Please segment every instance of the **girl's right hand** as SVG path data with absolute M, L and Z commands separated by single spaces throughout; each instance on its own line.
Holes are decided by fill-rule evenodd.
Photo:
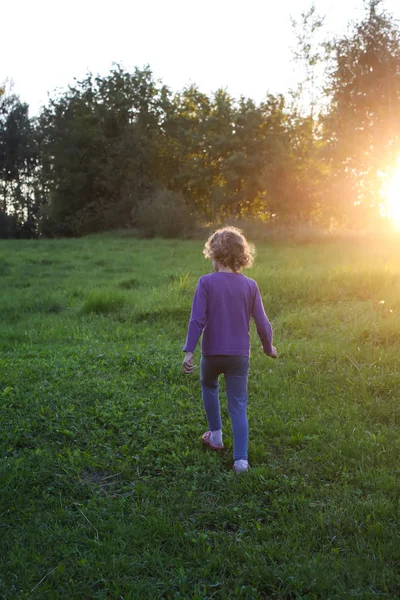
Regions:
M 193 358 L 193 354 L 191 353 L 186 353 L 185 357 L 183 361 L 182 369 L 184 374 L 192 374 L 194 371 Z
M 277 351 L 275 347 L 273 345 L 272 347 L 272 351 L 270 353 L 266 353 L 267 355 L 268 356 L 274 359 L 278 358 L 277 357 Z

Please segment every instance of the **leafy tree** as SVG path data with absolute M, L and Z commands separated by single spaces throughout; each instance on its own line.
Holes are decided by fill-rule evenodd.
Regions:
M 28 114 L 28 105 L 21 102 L 17 95 L 6 93 L 3 87 L 0 99 L 0 173 L 2 221 L 13 224 L 11 231 L 8 227 L 8 236 L 12 230 L 15 235 L 32 236 L 35 232 L 35 221 L 38 210 L 38 201 L 35 191 L 34 179 L 37 159 L 33 127 Z
M 317 13 L 314 1 L 309 9 L 301 13 L 299 22 L 292 18 L 292 26 L 297 43 L 294 49 L 293 57 L 297 67 L 303 72 L 303 78 L 301 79 L 297 90 L 292 91 L 292 96 L 301 113 L 309 117 L 313 120 L 318 118 L 318 114 L 321 109 L 323 97 L 323 72 L 325 65 L 325 44 L 322 40 L 321 35 L 325 18 Z
M 211 111 L 211 103 L 209 98 L 198 90 L 197 86 L 191 86 L 168 98 L 161 126 L 161 138 L 159 147 L 158 162 L 160 168 L 159 175 L 159 180 L 169 189 L 182 193 L 190 205 L 194 207 L 200 214 L 207 215 L 209 211 L 211 185 L 207 145 L 206 141 L 208 122 Z
M 366 5 L 366 14 L 362 21 L 353 25 L 352 33 L 334 41 L 331 46 L 333 62 L 328 91 L 332 99 L 324 125 L 324 135 L 328 145 L 327 151 L 333 172 L 331 190 L 332 207 L 340 218 L 347 213 L 348 218 L 353 218 L 355 210 L 367 220 L 371 215 L 375 218 L 380 199 L 379 194 L 381 183 L 378 172 L 393 169 L 400 152 L 400 36 L 397 24 L 382 8 L 380 0 L 370 0 Z
M 266 167 L 279 153 L 276 146 L 282 147 L 282 135 L 289 139 L 288 132 L 281 124 L 285 118 L 283 111 L 284 103 L 283 98 L 276 100 L 271 96 L 266 103 L 258 107 L 251 99 L 241 98 L 238 103 L 223 90 L 219 91 L 210 99 L 193 86 L 173 97 L 168 108 L 166 121 L 163 126 L 166 140 L 165 148 L 160 158 L 166 157 L 169 174 L 163 181 L 168 188 L 181 192 L 190 204 L 206 219 L 213 220 L 234 216 L 266 215 L 266 186 L 270 188 L 270 195 L 273 196 L 273 187 L 265 179 Z
M 227 214 L 233 214 L 238 217 L 245 217 L 261 211 L 265 208 L 263 200 L 264 194 L 262 187 L 262 173 L 267 157 L 264 135 L 264 126 L 263 111 L 252 100 L 242 97 L 239 102 L 232 116 L 233 122 L 233 130 L 231 136 L 230 151 L 222 166 L 222 174 L 226 190 L 223 207 Z
M 154 139 L 158 132 L 160 94 L 149 69 L 135 70 L 133 76 L 117 67 L 106 78 L 94 77 L 90 74 L 84 80 L 69 88 L 66 93 L 50 101 L 49 106 L 44 109 L 39 120 L 41 161 L 48 200 L 44 221 L 48 229 L 50 220 L 54 225 L 56 233 L 81 234 L 129 224 L 130 212 L 135 204 L 152 186 L 155 146 Z

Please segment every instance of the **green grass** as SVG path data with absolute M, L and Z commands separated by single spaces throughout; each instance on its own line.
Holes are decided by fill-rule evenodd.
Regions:
M 191 598 L 357 599 L 400 598 L 399 472 L 400 382 L 399 360 L 400 322 L 400 245 L 342 242 L 298 246 L 258 245 L 258 260 L 249 275 L 258 281 L 274 330 L 280 360 L 272 361 L 263 356 L 254 332 L 249 393 L 250 448 L 251 472 L 238 477 L 232 472 L 232 442 L 225 402 L 223 406 L 226 450 L 220 455 L 202 449 L 200 439 L 205 427 L 197 365 L 195 377 L 181 375 L 182 348 L 196 279 L 209 269 L 199 242 L 145 241 L 107 234 L 76 240 L 0 242 L 0 411 L 1 479 L 0 598 L 126 599 Z

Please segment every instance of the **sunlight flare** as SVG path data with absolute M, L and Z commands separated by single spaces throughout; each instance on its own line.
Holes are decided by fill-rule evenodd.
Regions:
M 387 197 L 387 217 L 400 224 L 400 168 L 394 175 L 390 182 L 388 186 Z

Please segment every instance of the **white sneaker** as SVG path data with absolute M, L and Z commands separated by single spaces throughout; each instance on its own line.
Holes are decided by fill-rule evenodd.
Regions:
M 249 464 L 247 460 L 241 459 L 240 460 L 236 460 L 233 465 L 233 469 L 237 474 L 248 471 L 249 467 Z

